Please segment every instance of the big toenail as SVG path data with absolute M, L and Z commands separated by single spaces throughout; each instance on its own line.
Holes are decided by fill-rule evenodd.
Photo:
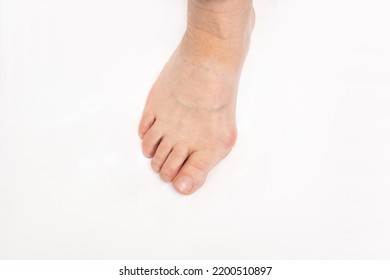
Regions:
M 175 183 L 176 187 L 183 193 L 189 193 L 193 187 L 193 182 L 191 178 L 184 176 L 182 176 L 177 179 Z

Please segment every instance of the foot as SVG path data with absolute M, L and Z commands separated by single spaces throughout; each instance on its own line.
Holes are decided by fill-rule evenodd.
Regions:
M 241 70 L 249 47 L 250 36 L 254 25 L 254 14 L 251 0 L 221 0 L 217 1 L 197 0 L 189 0 L 187 30 L 180 44 L 167 63 L 150 91 L 139 127 L 139 134 L 142 139 L 142 151 L 146 157 L 152 158 L 151 163 L 153 170 L 159 173 L 162 180 L 166 182 L 172 182 L 176 190 L 183 194 L 191 194 L 203 185 L 210 170 L 230 152 L 236 141 L 237 134 L 235 117 L 236 97 Z

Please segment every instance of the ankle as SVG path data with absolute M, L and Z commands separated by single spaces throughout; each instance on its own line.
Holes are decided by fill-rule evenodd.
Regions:
M 183 41 L 184 45 L 189 45 L 194 55 L 198 57 L 209 58 L 221 62 L 227 66 L 231 65 L 236 69 L 241 68 L 249 48 L 251 35 L 254 25 L 254 11 L 251 0 L 188 0 L 188 20 L 187 29 Z
M 224 40 L 229 39 L 236 39 L 245 40 L 249 39 L 254 26 L 255 21 L 253 4 L 253 0 L 188 0 L 188 12 L 187 29 L 197 30 L 199 32 L 204 32 L 216 37 Z

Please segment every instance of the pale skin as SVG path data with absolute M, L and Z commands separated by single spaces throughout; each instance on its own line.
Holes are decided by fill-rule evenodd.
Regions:
M 159 173 L 161 179 L 165 182 L 170 182 L 179 193 L 187 195 L 192 194 L 204 184 L 210 170 L 229 154 L 236 141 L 237 135 L 235 112 L 237 92 L 241 72 L 249 47 L 251 34 L 255 23 L 255 18 L 252 0 L 188 0 L 187 28 L 182 40 L 177 48 L 161 72 L 157 80 L 150 91 L 139 126 L 139 135 L 142 140 L 142 150 L 144 155 L 151 159 L 151 165 L 154 171 Z

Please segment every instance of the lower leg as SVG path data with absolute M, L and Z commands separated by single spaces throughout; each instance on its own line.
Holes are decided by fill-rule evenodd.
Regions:
M 241 71 L 249 46 L 251 33 L 254 25 L 254 13 L 251 0 L 189 0 L 187 29 L 180 44 L 167 63 L 152 88 L 146 103 L 143 116 L 139 127 L 139 131 L 145 156 L 152 158 L 152 166 L 155 171 L 160 173 L 161 179 L 167 182 L 172 182 L 174 186 L 180 193 L 189 194 L 197 190 L 204 182 L 209 171 L 230 152 L 235 142 L 236 136 L 235 111 L 237 90 Z

